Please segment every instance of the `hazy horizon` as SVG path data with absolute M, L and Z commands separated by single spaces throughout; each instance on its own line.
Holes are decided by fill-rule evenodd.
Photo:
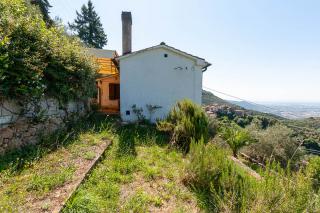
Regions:
M 310 0 L 305 1 L 249 0 L 238 1 L 234 0 L 203 0 L 197 1 L 185 0 L 141 1 L 119 0 L 113 3 L 103 0 L 92 0 L 97 12 L 100 16 L 109 41 L 105 49 L 116 49 L 121 55 L 121 11 L 131 11 L 133 18 L 133 50 L 138 50 L 164 42 L 179 49 L 204 58 L 213 64 L 204 75 L 203 82 L 204 86 L 255 102 L 320 102 L 320 83 L 320 29 L 317 25 L 320 21 L 320 14 L 318 10 L 320 6 L 320 1 Z M 60 16 L 65 24 L 74 20 L 76 13 L 87 0 L 49 0 L 52 5 L 51 12 L 51 17 Z

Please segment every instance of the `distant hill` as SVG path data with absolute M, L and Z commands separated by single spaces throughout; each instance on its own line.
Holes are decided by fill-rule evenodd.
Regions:
M 303 146 L 308 149 L 312 149 L 320 151 L 320 118 L 315 117 L 303 119 L 286 119 L 289 117 L 283 113 L 287 108 L 276 106 L 271 106 L 271 108 L 262 106 L 263 105 L 249 103 L 244 101 L 230 101 L 224 100 L 216 96 L 210 92 L 203 90 L 202 93 L 202 100 L 204 105 L 216 104 L 221 105 L 226 105 L 231 107 L 234 109 L 240 109 L 244 110 L 247 114 L 255 116 L 264 117 L 270 119 L 276 120 L 287 126 L 288 128 L 293 129 L 294 135 L 298 136 L 304 140 Z M 307 111 L 310 111 L 310 108 L 306 108 Z M 319 152 L 314 153 L 319 155 Z M 279 107 L 278 109 L 275 107 Z M 293 112 L 297 113 L 296 111 Z
M 320 117 L 320 106 L 319 104 L 297 103 L 290 103 L 268 104 L 265 106 L 266 105 L 256 104 L 244 101 L 228 101 L 234 104 L 242 107 L 246 109 L 251 110 L 277 115 L 285 118 L 292 119 L 304 119 L 314 117 Z
M 281 120 L 285 119 L 284 118 L 269 111 L 269 112 L 261 108 L 263 108 L 263 107 L 258 105 L 254 105 L 247 102 L 241 101 L 228 101 L 220 98 L 216 96 L 212 93 L 208 91 L 204 90 L 202 90 L 202 104 L 204 105 L 217 104 L 223 105 L 227 105 L 235 109 L 237 109 L 246 110 L 248 114 L 249 113 L 255 115 L 264 116 L 270 118 Z
M 216 96 L 212 93 L 208 91 L 204 90 L 202 90 L 202 103 L 203 105 L 218 104 L 223 104 L 230 105 L 230 103 Z
M 244 108 L 248 110 L 251 110 L 261 112 L 268 113 L 277 114 L 277 111 L 260 105 L 254 104 L 244 101 L 234 101 L 230 100 L 227 102 L 229 102 L 236 105 Z

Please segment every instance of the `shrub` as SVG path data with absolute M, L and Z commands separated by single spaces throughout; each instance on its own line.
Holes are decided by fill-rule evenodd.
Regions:
M 297 140 L 292 137 L 292 130 L 282 125 L 277 124 L 268 128 L 265 130 L 261 130 L 251 131 L 254 133 L 254 137 L 259 141 L 251 145 L 246 148 L 245 153 L 251 157 L 257 160 L 261 163 L 266 163 L 269 161 L 275 161 L 280 163 L 283 168 L 287 167 L 288 162 L 297 163 L 302 155 L 302 151 L 298 148 L 299 144 Z
M 296 172 L 292 172 L 289 168 L 283 169 L 278 163 L 267 164 L 267 165 L 265 170 L 261 172 L 263 177 L 262 181 L 256 185 L 255 194 L 255 199 L 251 202 L 250 212 L 320 212 L 319 200 L 320 201 L 318 196 L 312 189 L 312 183 L 311 179 L 304 174 L 303 170 Z
M 222 135 L 223 139 L 227 142 L 232 151 L 233 156 L 236 157 L 238 156 L 238 151 L 243 147 L 250 144 L 250 143 L 254 142 L 254 141 L 249 132 L 235 125 L 232 125 L 232 127 L 224 127 L 222 130 Z
M 193 138 L 197 141 L 203 138 L 206 143 L 208 139 L 208 128 L 209 122 L 207 116 L 200 106 L 196 105 L 192 101 L 188 100 L 184 100 L 177 103 L 175 107 L 171 110 L 167 118 L 164 120 L 157 123 L 157 128 L 161 131 L 169 132 L 171 135 L 171 140 L 172 144 L 177 146 L 181 148 L 185 151 L 188 152 L 191 141 Z
M 219 124 L 218 120 L 214 119 L 216 118 L 210 118 L 209 116 L 208 132 L 208 134 L 210 138 L 214 138 L 218 132 Z
M 61 101 L 67 101 L 73 99 L 81 99 L 92 95 L 95 88 L 95 72 L 97 67 L 94 61 L 89 56 L 85 55 L 85 51 L 78 39 L 67 36 L 62 27 L 56 26 L 48 29 L 38 10 L 23 0 L 1 0 L 0 5 L 0 15 L 1 13 L 0 25 L 0 96 L 8 98 L 13 98 L 28 102 L 32 100 L 41 98 L 45 94 L 54 97 Z
M 205 145 L 202 140 L 196 143 L 194 140 L 191 144 L 189 156 L 190 162 L 186 169 L 186 174 L 184 180 L 185 184 L 192 188 L 198 196 L 203 206 L 202 207 L 207 209 L 210 212 L 243 212 L 247 207 L 249 202 L 254 194 L 250 185 L 254 183 L 251 177 L 246 174 L 229 160 L 226 153 L 211 143 Z
M 210 212 L 320 212 L 320 201 L 319 194 L 312 190 L 312 180 L 306 171 L 300 170 L 294 174 L 289 168 L 283 169 L 277 163 L 267 164 L 266 169 L 260 172 L 263 178 L 257 181 L 232 161 L 228 159 L 227 153 L 210 142 L 206 145 L 201 141 L 197 143 L 193 141 L 190 146 L 189 159 L 189 163 L 186 168 L 184 182 L 188 186 L 195 192 L 198 197 L 200 205 Z M 317 168 L 312 170 L 311 174 L 315 174 L 320 164 L 314 164 Z
M 313 187 L 316 190 L 314 191 L 318 191 L 320 187 L 320 157 L 316 156 L 318 157 L 314 157 L 309 160 L 309 163 L 306 168 L 306 175 L 312 179 Z

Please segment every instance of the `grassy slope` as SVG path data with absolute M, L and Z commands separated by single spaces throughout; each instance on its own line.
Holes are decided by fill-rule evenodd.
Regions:
M 48 195 L 71 181 L 76 175 L 76 164 L 80 161 L 90 160 L 95 157 L 93 149 L 108 138 L 113 140 L 112 146 L 106 151 L 102 160 L 68 203 L 63 212 L 128 212 L 132 209 L 135 213 L 148 211 L 157 212 L 199 212 L 195 195 L 182 183 L 183 172 L 187 161 L 181 152 L 169 148 L 167 136 L 160 133 L 152 125 L 141 126 L 131 125 L 123 127 L 119 126 L 117 120 L 96 118 L 89 121 L 82 120 L 73 128 L 46 139 L 37 145 L 26 147 L 21 151 L 12 152 L 0 158 L 0 212 L 26 212 L 37 203 L 43 202 L 38 211 L 47 211 L 51 209 L 53 204 L 49 201 L 45 202 Z
M 69 182 L 75 178 L 75 174 L 80 164 L 84 164 L 96 157 L 95 149 L 104 141 L 104 134 L 99 132 L 99 125 L 96 121 L 92 122 L 86 120 L 86 122 L 78 122 L 82 125 L 77 125 L 73 128 L 50 137 L 46 138 L 39 144 L 9 153 L 7 155 L 0 157 L 0 212 L 26 212 L 32 209 L 39 209 L 36 205 L 44 199 L 55 190 Z M 45 210 L 51 209 L 54 206 L 50 202 L 46 203 L 41 203 L 40 209 Z
M 181 182 L 183 171 L 186 161 L 182 154 L 174 150 L 169 149 L 167 144 L 168 138 L 156 131 L 154 127 L 146 126 L 131 126 L 121 127 L 117 131 L 107 130 L 112 133 L 113 145 L 105 154 L 105 158 L 96 168 L 85 183 L 80 188 L 75 195 L 69 202 L 64 212 L 146 212 L 150 211 L 155 212 L 198 212 L 196 201 L 193 195 Z
M 198 212 L 212 208 L 216 210 L 216 204 L 221 199 L 227 205 L 230 200 L 228 196 L 234 197 L 238 191 L 228 187 L 239 175 L 226 175 L 220 184 L 232 193 L 221 197 L 211 197 L 209 189 L 210 182 L 204 182 L 210 173 L 215 181 L 214 171 L 217 171 L 218 178 L 221 169 L 231 172 L 240 170 L 231 163 L 225 165 L 227 159 L 224 151 L 217 149 L 213 143 L 206 147 L 206 157 L 202 157 L 203 150 L 192 157 L 186 157 L 177 150 L 169 148 L 167 136 L 160 133 L 152 126 L 141 126 L 131 125 L 121 127 L 117 121 L 113 119 L 79 122 L 85 126 L 62 133 L 57 140 L 35 146 L 21 153 L 12 153 L 2 158 L 0 172 L 0 212 L 26 212 L 33 203 L 31 198 L 39 200 L 58 187 L 67 183 L 74 175 L 74 159 L 80 158 L 83 160 L 92 159 L 92 148 L 107 138 L 113 139 L 113 145 L 105 152 L 102 160 L 92 172 L 88 178 L 68 202 L 64 212 L 176 212 Z M 273 195 L 283 197 L 284 192 L 289 192 L 283 205 L 277 205 L 277 209 L 285 209 L 296 204 L 304 208 L 308 195 L 313 196 L 309 188 L 296 180 L 291 188 L 286 186 L 288 181 L 280 177 L 276 179 L 266 176 L 266 181 L 258 182 L 249 189 L 254 191 L 248 194 L 248 201 L 259 201 L 256 205 L 250 206 L 253 213 L 258 209 L 271 209 Z M 186 187 L 186 178 L 195 179 L 195 185 L 190 184 L 190 189 Z M 48 210 L 50 203 L 43 203 L 42 211 Z M 299 189 L 304 196 L 296 195 Z M 265 190 L 267 184 L 272 178 L 270 186 Z M 197 165 L 207 166 L 200 170 Z M 69 132 L 78 132 L 71 136 Z M 268 196 L 269 190 L 273 194 Z M 256 195 L 261 197 L 253 199 Z M 299 183 L 299 188 L 294 186 Z M 198 177 L 195 175 L 200 172 Z

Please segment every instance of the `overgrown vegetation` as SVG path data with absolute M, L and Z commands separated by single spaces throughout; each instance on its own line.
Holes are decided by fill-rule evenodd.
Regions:
M 193 212 L 198 211 L 195 198 L 189 190 L 179 181 L 182 177 L 185 163 L 182 152 L 168 148 L 168 137 L 164 134 L 158 131 L 154 126 L 145 124 L 143 126 L 135 124 L 132 124 L 121 127 L 117 126 L 107 130 L 113 141 L 112 147 L 106 152 L 102 161 L 92 173 L 87 180 L 70 200 L 63 212 L 151 212 L 155 211 L 162 212 Z
M 312 157 L 308 163 L 292 169 L 293 159 L 291 154 L 300 155 L 296 152 L 288 152 L 288 158 L 278 157 L 287 153 L 286 149 L 292 138 L 291 132 L 278 124 L 264 129 L 259 125 L 250 126 L 245 129 L 227 120 L 212 119 L 204 123 L 208 129 L 197 136 L 196 140 L 193 134 L 182 137 L 190 141 L 189 153 L 170 145 L 170 137 L 150 124 L 133 124 L 121 126 L 117 119 L 108 118 L 104 120 L 96 119 L 89 125 L 90 122 L 82 122 L 83 125 L 96 126 L 88 133 L 85 129 L 81 137 L 91 142 L 84 147 L 99 143 L 106 138 L 112 139 L 113 145 L 105 153 L 103 159 L 93 171 L 85 182 L 68 202 L 64 212 L 146 212 L 150 211 L 173 212 L 314 212 L 320 211 L 319 186 L 319 157 Z M 236 137 L 241 132 L 249 133 L 256 141 L 247 147 L 263 143 L 270 143 L 274 150 L 271 157 L 266 157 L 263 162 L 265 166 L 252 167 L 262 176 L 258 179 L 231 158 L 232 150 L 223 144 L 228 144 L 227 141 Z M 56 168 L 54 172 L 36 170 L 40 176 L 33 176 L 27 181 L 26 188 L 17 188 L 22 182 L 17 181 L 9 185 L 13 193 L 23 192 L 22 196 L 28 193 L 35 193 L 37 198 L 42 197 L 52 190 L 65 184 L 75 172 L 70 162 L 61 167 Z M 25 175 L 34 168 L 45 168 L 49 163 L 46 156 L 54 154 L 56 149 L 36 148 L 31 159 L 16 162 L 29 162 L 24 164 L 8 163 L 16 158 L 28 159 L 23 155 L 13 155 L 6 160 L 1 172 L 2 184 L 4 190 L 0 192 L 7 193 L 9 178 L 21 174 Z M 200 108 L 195 105 L 190 105 L 187 101 L 187 107 L 176 108 L 175 116 L 171 117 L 172 124 L 186 124 L 180 121 L 182 117 L 189 122 L 199 121 L 193 117 L 202 118 L 202 113 L 193 113 Z M 93 159 L 92 150 L 86 148 L 78 150 L 82 146 L 79 141 L 73 145 L 74 140 L 77 134 L 69 136 L 69 131 L 58 137 L 57 144 L 68 144 L 72 146 L 81 145 L 73 152 L 76 156 L 80 155 L 84 160 Z M 11 206 L 12 202 L 20 201 L 20 205 L 27 205 L 22 197 L 9 197 L 10 193 L 2 197 L 0 204 Z M 213 126 L 213 139 L 208 136 L 208 131 Z M 225 128 L 231 129 L 232 133 L 223 135 Z M 243 141 L 239 135 L 241 143 L 248 140 L 246 135 Z M 279 137 L 279 143 L 271 144 Z M 239 159 L 252 166 L 238 155 Z M 283 146 L 280 141 L 286 141 Z M 45 143 L 39 147 L 46 147 Z
M 291 170 L 289 164 L 284 169 L 280 161 L 274 158 L 273 163 L 267 162 L 265 167 L 257 169 L 263 179 L 257 179 L 229 158 L 229 151 L 212 142 L 206 143 L 201 136 L 198 142 L 191 138 L 190 150 L 187 155 L 183 155 L 167 144 L 168 139 L 153 127 L 145 124 L 142 126 L 131 125 L 115 129 L 113 134 L 116 145 L 106 153 L 106 157 L 102 164 L 95 171 L 86 183 L 71 200 L 64 212 L 81 211 L 91 212 L 98 211 L 109 211 L 126 212 L 130 211 L 143 212 L 161 209 L 170 204 L 167 193 L 178 197 L 182 196 L 176 191 L 167 191 L 167 183 L 160 188 L 153 186 L 160 194 L 154 195 L 144 183 L 147 182 L 159 184 L 160 180 L 168 179 L 173 181 L 180 177 L 188 188 L 196 196 L 200 209 L 209 212 L 316 212 L 320 210 L 320 203 L 318 191 L 319 187 L 319 171 L 318 158 L 312 159 L 308 165 L 297 170 Z M 260 132 L 270 131 L 274 128 L 280 129 L 285 127 L 274 126 L 266 129 L 258 128 Z M 232 125 L 228 128 L 235 128 L 239 131 L 250 131 L 243 129 Z M 110 196 L 103 195 L 101 191 L 112 192 Z M 188 199 L 194 199 L 190 193 L 186 192 Z M 179 198 L 179 203 L 187 203 Z M 223 132 L 218 132 L 217 137 Z M 130 193 L 127 191 L 135 191 Z M 147 191 L 149 196 L 145 192 Z
M 40 98 L 45 94 L 54 97 L 61 101 L 67 101 L 73 99 L 83 99 L 92 95 L 95 89 L 95 78 L 96 66 L 94 61 L 89 56 L 85 55 L 84 50 L 78 39 L 67 35 L 64 31 L 63 27 L 55 26 L 48 28 L 42 18 L 42 16 L 37 8 L 23 0 L 2 0 L 0 3 L 0 11 L 1 15 L 0 24 L 0 96 L 11 99 L 16 99 L 26 103 Z
M 51 194 L 67 184 L 79 175 L 80 170 L 88 161 L 92 160 L 92 156 L 101 144 L 106 142 L 107 132 L 103 131 L 110 128 L 104 117 L 93 115 L 88 118 L 80 120 L 71 124 L 68 129 L 59 131 L 49 136 L 44 137 L 38 145 L 29 145 L 21 149 L 10 152 L 5 155 L 0 157 L 0 212 L 27 212 L 48 211 L 53 209 L 57 205 L 61 203 L 56 203 L 52 200 L 48 200 L 48 196 L 57 196 Z M 88 158 L 86 153 L 90 153 L 91 159 Z
M 35 5 L 38 6 L 41 13 L 43 17 L 43 20 L 46 22 L 47 26 L 52 26 L 53 22 L 53 21 L 50 16 L 49 13 L 50 13 L 48 9 L 52 7 L 49 2 L 48 0 L 30 0 L 30 3 Z
M 261 163 L 265 164 L 268 162 L 278 162 L 283 168 L 287 167 L 289 163 L 294 167 L 294 166 L 298 167 L 302 156 L 303 152 L 299 147 L 301 144 L 301 142 L 299 143 L 296 138 L 293 137 L 293 131 L 282 125 L 278 124 L 268 128 L 265 130 L 259 130 L 257 127 L 253 126 L 249 128 L 250 131 L 258 141 L 252 144 L 246 148 L 245 153 Z
M 167 118 L 163 121 L 158 122 L 157 128 L 161 131 L 168 132 L 171 136 L 171 140 L 172 144 L 179 147 L 186 152 L 188 152 L 191 141 L 193 139 L 197 141 L 203 139 L 206 143 L 208 140 L 208 131 L 209 121 L 204 111 L 198 106 L 189 100 L 184 100 L 177 103 L 175 107 L 171 110 Z
M 241 148 L 250 144 L 254 142 L 254 140 L 253 138 L 247 130 L 243 129 L 240 127 L 235 125 L 231 125 L 231 127 L 222 127 L 222 131 L 221 129 L 223 139 L 227 142 L 231 149 L 234 157 L 238 157 L 238 153 Z
M 225 152 L 213 144 L 206 145 L 202 142 L 192 143 L 189 157 L 190 163 L 186 170 L 185 181 L 196 194 L 200 202 L 201 206 L 209 212 L 318 212 L 320 209 L 320 201 L 318 192 L 316 187 L 313 187 L 312 174 L 319 170 L 314 169 L 315 164 L 311 164 L 306 170 L 301 170 L 294 172 L 282 168 L 276 164 L 268 164 L 264 170 L 260 170 L 263 180 L 257 180 L 247 174 L 229 160 Z M 314 172 L 307 172 L 310 170 Z

